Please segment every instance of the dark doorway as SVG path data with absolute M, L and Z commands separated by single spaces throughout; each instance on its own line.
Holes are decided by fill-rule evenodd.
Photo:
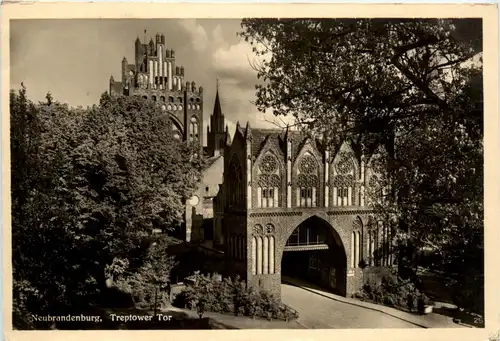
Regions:
M 346 291 L 346 255 L 340 237 L 337 233 L 327 222 L 320 218 L 316 217 L 311 217 L 299 225 L 290 236 L 286 244 L 282 259 L 282 264 L 281 268 L 283 276 L 296 278 L 340 295 L 345 295 Z

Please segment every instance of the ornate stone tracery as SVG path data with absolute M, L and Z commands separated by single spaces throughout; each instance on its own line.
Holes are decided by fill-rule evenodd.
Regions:
M 275 233 L 275 228 L 273 224 L 269 223 L 267 223 L 264 228 L 261 224 L 258 224 L 254 225 L 253 230 L 253 235 L 260 236 L 267 235 L 271 235 Z
M 267 153 L 262 158 L 259 164 L 260 176 L 259 174 L 256 180 L 257 184 L 257 207 L 278 207 L 280 198 L 279 192 L 281 188 L 281 177 L 279 171 L 279 164 L 277 158 L 272 153 Z
M 352 153 L 345 152 L 341 152 L 340 155 L 339 159 L 336 164 L 336 169 L 339 175 L 340 174 L 346 174 L 350 173 L 354 169 L 354 165 Z
M 258 224 L 256 224 L 253 229 L 253 233 L 256 235 L 260 235 L 263 234 L 264 230 L 262 225 Z
M 333 178 L 333 186 L 336 187 L 345 187 L 354 186 L 354 178 L 352 174 L 348 174 L 346 175 L 338 175 Z
M 307 187 L 305 188 L 312 187 L 316 187 L 318 183 L 318 176 L 314 174 L 299 174 L 297 179 L 297 183 L 298 187 Z
M 266 231 L 265 229 L 266 234 L 273 234 L 275 231 L 274 225 L 270 224 L 267 224 L 266 227 Z
M 260 168 L 263 174 L 264 173 L 272 173 L 276 171 L 277 167 L 277 161 L 275 157 L 269 154 L 268 154 L 263 157 L 263 158 L 260 164 Z
M 317 197 L 318 197 L 319 181 L 318 170 L 319 166 L 315 157 L 308 152 L 306 152 L 301 158 L 298 163 L 297 170 L 297 174 L 295 183 L 297 192 L 296 191 L 297 205 L 299 207 L 316 207 Z
M 258 179 L 258 186 L 264 188 L 270 187 L 271 188 L 280 188 L 281 182 L 280 177 L 276 174 L 261 174 Z
M 307 154 L 302 157 L 298 167 L 301 174 L 313 174 L 317 171 L 317 167 L 318 167 L 317 163 L 313 156 L 309 154 Z
M 355 157 L 351 151 L 343 151 L 339 153 L 333 166 L 336 174 L 329 179 L 333 189 L 332 193 L 334 206 L 347 206 L 353 204 L 355 195 L 356 179 L 356 172 Z

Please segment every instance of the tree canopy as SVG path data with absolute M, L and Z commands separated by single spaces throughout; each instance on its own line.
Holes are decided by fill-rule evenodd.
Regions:
M 452 287 L 461 292 L 458 304 L 469 306 L 482 303 L 483 266 L 483 122 L 481 39 L 480 21 L 413 19 L 244 19 L 240 35 L 251 44 L 260 62 L 252 64 L 262 82 L 256 85 L 256 107 L 263 112 L 271 109 L 275 115 L 294 117 L 299 128 L 322 137 L 333 149 L 347 139 L 351 141 L 355 151 L 369 157 L 382 146 L 386 153 L 387 173 L 381 185 L 392 188 L 384 200 L 371 200 L 380 212 L 389 212 L 398 218 L 399 226 L 397 238 L 401 244 L 410 244 L 419 249 L 432 249 L 437 256 L 429 266 L 434 270 L 445 271 Z M 462 293 L 467 290 L 469 295 L 464 300 Z
M 185 201 L 194 190 L 204 162 L 195 156 L 191 146 L 172 138 L 169 118 L 151 102 L 135 97 L 112 97 L 104 93 L 99 104 L 87 109 L 67 107 L 47 96 L 47 102 L 34 104 L 28 99 L 24 87 L 18 93 L 12 92 L 10 98 L 11 112 L 12 226 L 14 285 L 14 326 L 20 328 L 29 326 L 29 313 L 54 313 L 63 311 L 71 305 L 81 307 L 94 301 L 105 285 L 105 270 L 117 259 L 126 259 L 127 264 L 137 262 L 135 268 L 140 267 L 142 256 L 147 252 L 152 228 L 171 229 L 182 222 Z

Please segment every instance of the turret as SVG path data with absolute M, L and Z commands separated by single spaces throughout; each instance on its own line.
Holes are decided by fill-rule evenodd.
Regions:
M 191 84 L 191 90 L 192 92 L 196 92 L 196 83 L 193 81 Z
M 165 45 L 165 38 L 164 34 L 161 34 L 161 38 L 160 41 L 161 39 L 161 44 Z
M 249 122 L 248 120 L 246 125 L 245 132 L 245 138 L 247 139 L 251 139 L 252 137 L 251 127 Z
M 232 142 L 231 139 L 230 135 L 227 124 L 226 127 L 226 131 L 225 129 L 226 134 L 226 138 L 225 142 L 226 146 L 230 146 Z
M 216 96 L 214 104 L 213 116 L 216 117 L 220 117 L 222 116 L 222 112 L 221 107 L 218 90 L 217 88 Z
M 180 70 L 179 66 L 176 66 L 175 71 L 175 75 L 179 75 L 180 74 Z
M 123 56 L 122 63 L 122 82 L 124 82 L 127 74 L 128 62 L 126 58 L 124 57 Z
M 170 51 L 171 58 L 175 58 L 175 52 L 172 48 Z
M 203 88 L 201 85 L 199 88 L 199 93 L 202 94 L 203 94 Z
M 155 45 L 152 38 L 151 37 L 149 44 L 149 53 L 147 54 L 151 55 L 154 55 L 155 53 Z
M 157 33 L 156 36 L 156 44 L 160 44 L 161 42 L 160 38 L 160 34 Z
M 180 71 L 181 76 L 184 76 L 184 68 L 185 67 L 181 66 Z
M 136 69 L 139 70 L 140 66 L 141 66 L 144 54 L 143 47 L 139 38 L 138 36 L 135 42 L 135 59 Z

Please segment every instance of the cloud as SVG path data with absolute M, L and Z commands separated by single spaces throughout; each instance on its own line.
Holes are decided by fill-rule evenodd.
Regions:
M 206 50 L 208 45 L 208 38 L 207 34 L 205 30 L 201 25 L 197 24 L 195 19 L 188 19 L 180 21 L 180 24 L 189 34 L 191 38 L 191 43 L 194 50 L 198 52 L 202 52 Z
M 240 41 L 239 43 L 232 45 L 228 47 L 224 46 L 215 50 L 212 56 L 212 63 L 215 70 L 230 73 L 241 73 L 242 71 L 248 73 L 255 73 L 251 66 L 251 65 L 255 58 L 250 45 L 244 41 Z
M 273 128 L 286 127 L 287 124 L 293 124 L 294 120 L 293 117 L 277 117 L 272 114 L 272 109 L 264 113 L 259 112 L 253 103 L 256 99 L 255 85 L 263 82 L 257 78 L 257 71 L 252 67 L 261 60 L 256 56 L 252 50 L 252 45 L 241 39 L 235 44 L 230 45 L 226 44 L 215 49 L 212 55 L 212 65 L 215 72 L 221 81 L 221 88 L 220 95 L 226 119 L 230 117 L 234 122 L 239 121 L 241 126 L 245 126 L 248 120 L 253 127 L 266 128 Z M 219 27 L 212 32 L 215 41 L 219 40 Z
M 217 48 L 223 47 L 227 47 L 228 45 L 225 40 L 223 36 L 223 33 L 221 25 L 220 24 L 216 26 L 216 27 L 212 32 L 212 38 L 213 42 L 212 45 Z

